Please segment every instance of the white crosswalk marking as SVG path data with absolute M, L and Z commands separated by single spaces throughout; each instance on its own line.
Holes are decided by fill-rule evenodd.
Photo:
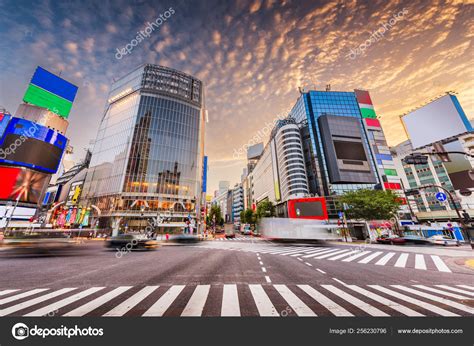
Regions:
M 176 285 L 170 287 L 167 292 L 164 293 L 157 302 L 154 303 L 142 316 L 162 316 L 170 306 L 185 287 L 185 285 Z
M 465 285 L 456 285 L 459 287 L 466 288 L 467 289 L 474 290 L 474 287 L 473 286 Z
M 300 299 L 285 285 L 274 285 L 274 287 L 286 301 L 295 313 L 299 316 L 316 316 L 316 314 Z
M 443 295 L 457 299 L 470 299 L 469 297 L 453 293 L 430 287 L 423 285 L 412 285 L 415 287 L 429 291 Z
M 188 303 L 183 311 L 181 316 L 201 316 L 210 290 L 210 285 L 198 285 Z
M 387 262 L 396 254 L 393 252 L 389 252 L 375 263 L 375 265 L 381 265 L 383 266 L 387 264 Z
M 272 317 L 279 316 L 279 314 L 261 285 L 256 285 L 251 284 L 249 287 L 255 303 L 259 312 L 260 316 L 270 316 Z
M 44 288 L 42 289 L 35 289 L 18 294 L 5 298 L 0 300 L 0 305 L 1 305 L 17 300 L 36 294 L 47 290 L 49 289 Z
M 8 289 L 10 290 L 6 290 L 0 291 L 0 296 L 6 295 L 14 292 L 18 291 L 18 289 Z
M 397 260 L 394 266 L 396 267 L 405 268 L 406 266 L 407 261 L 409 257 L 409 254 L 405 253 L 402 253 Z
M 73 295 L 39 309 L 25 315 L 25 316 L 30 317 L 36 317 L 43 316 L 51 312 L 55 311 L 72 303 L 83 298 L 95 293 L 105 288 L 106 287 L 93 287 L 86 290 Z
M 451 271 L 440 257 L 435 255 L 431 255 L 431 257 L 435 265 L 439 271 L 444 272 L 448 272 L 450 273 Z
M 333 249 L 328 249 L 320 252 L 307 255 L 301 257 L 304 258 L 309 258 L 318 256 L 323 254 L 324 253 L 328 253 L 338 251 L 338 248 L 331 248 Z
M 366 255 L 372 252 L 370 251 L 363 251 L 354 255 L 342 260 L 342 262 L 350 262 L 358 258 Z
M 121 286 L 95 299 L 90 302 L 75 309 L 63 315 L 64 316 L 72 316 L 79 317 L 83 316 L 97 308 L 103 305 L 109 301 L 123 293 L 132 288 L 132 286 Z
M 354 315 L 349 312 L 345 309 L 322 294 L 312 287 L 308 285 L 298 285 L 298 287 L 324 307 L 336 316 L 341 316 L 349 317 Z
M 359 252 L 357 251 L 351 251 L 346 253 L 340 254 L 338 255 L 333 257 L 327 258 L 327 259 L 332 261 L 340 259 L 345 257 L 354 255 L 355 254 Z
M 239 316 L 241 315 L 240 311 L 240 307 L 237 289 L 237 286 L 234 284 L 226 284 L 223 288 L 223 296 L 221 312 L 221 316 Z
M 424 258 L 424 256 L 419 254 L 416 254 L 415 257 L 415 269 L 426 270 L 427 270 L 426 264 Z
M 350 250 L 344 249 L 343 250 L 339 250 L 331 253 L 327 253 L 322 255 L 318 255 L 317 257 L 314 257 L 314 259 L 323 259 L 334 255 L 337 254 L 349 251 Z
M 290 257 L 294 257 L 299 256 L 303 254 L 309 254 L 314 253 L 318 251 L 322 251 L 320 249 L 318 250 L 314 250 L 314 248 L 313 248 L 309 250 L 300 251 L 300 253 L 298 254 L 294 254 L 290 255 Z
M 347 285 L 345 286 L 363 295 L 368 298 L 372 299 L 393 309 L 407 316 L 412 317 L 420 317 L 425 316 L 420 313 L 409 308 L 392 301 L 372 292 L 362 288 L 355 285 Z
M 332 285 L 320 285 L 324 288 L 343 299 L 364 311 L 368 313 L 369 315 L 378 317 L 389 316 L 389 315 L 382 311 L 374 307 L 355 297 L 347 293 Z
M 359 263 L 366 264 L 373 260 L 373 259 L 377 257 L 383 253 L 382 251 L 378 251 L 366 257 L 359 261 L 357 262 Z
M 9 307 L 4 309 L 0 310 L 0 316 L 5 316 L 21 310 L 37 304 L 58 296 L 67 293 L 76 289 L 77 288 L 64 288 L 59 290 L 58 290 L 31 300 L 26 301 Z
M 142 289 L 126 300 L 102 316 L 111 317 L 115 317 L 122 316 L 129 311 L 144 299 L 156 290 L 160 286 L 147 286 Z
M 459 316 L 459 315 L 451 312 L 444 309 L 417 299 L 408 296 L 381 286 L 377 285 L 369 285 L 369 287 L 373 288 L 382 292 L 388 295 L 390 295 L 396 298 L 407 302 L 421 307 L 426 310 L 433 312 L 442 316 L 447 317 Z
M 441 303 L 455 308 L 459 310 L 467 312 L 471 314 L 474 314 L 474 309 L 468 306 L 455 302 L 448 300 L 447 299 L 430 294 L 423 292 L 410 288 L 399 285 L 392 285 L 392 287 L 420 296 Z
M 299 253 L 301 252 L 301 249 L 297 249 L 299 250 L 294 250 L 287 252 L 278 253 L 278 255 L 282 255 L 284 256 L 292 254 Z
M 461 289 L 455 287 L 451 287 L 446 285 L 435 285 L 438 287 L 449 290 L 474 297 L 474 292 L 472 292 Z M 466 285 L 458 285 L 458 287 L 461 287 Z

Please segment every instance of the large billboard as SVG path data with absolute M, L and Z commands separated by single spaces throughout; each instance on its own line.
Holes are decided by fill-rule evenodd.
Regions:
M 58 132 L 30 121 L 24 119 L 12 118 L 8 124 L 0 140 L 0 163 L 26 167 L 52 174 L 56 173 L 60 163 L 64 151 L 67 145 L 67 139 Z
M 470 189 L 474 188 L 474 181 L 473 177 L 474 173 L 474 170 L 470 162 L 464 155 L 460 154 L 449 154 L 449 162 L 443 162 L 450 179 L 455 190 L 459 190 Z M 443 143 L 444 151 L 449 152 L 464 152 L 464 149 L 461 143 L 457 140 L 448 143 L 444 144 Z
M 409 113 L 401 118 L 403 124 L 414 149 L 429 145 L 447 138 L 455 136 L 473 130 L 472 126 L 461 107 L 455 95 L 446 95 L 428 104 Z
M 42 193 L 49 183 L 50 175 L 43 173 L 33 171 L 25 168 L 9 167 L 0 167 L 0 175 L 1 179 L 0 190 L 0 200 L 7 200 L 16 201 L 18 197 L 20 202 L 37 203 Z
M 69 114 L 78 89 L 78 87 L 67 81 L 38 66 L 33 76 L 22 101 L 45 108 L 65 118 L 67 118 Z

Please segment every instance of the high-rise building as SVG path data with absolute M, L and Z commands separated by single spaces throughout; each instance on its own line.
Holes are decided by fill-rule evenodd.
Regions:
M 97 207 L 100 211 L 100 226 L 117 229 L 142 229 L 147 226 L 150 218 L 163 216 L 167 221 L 158 226 L 168 228 L 179 228 L 183 226 L 184 219 L 190 217 L 194 219 L 199 216 L 202 193 L 203 151 L 205 114 L 202 82 L 192 76 L 170 68 L 144 63 L 113 83 L 92 152 L 90 167 L 84 184 L 83 199 L 88 205 Z
M 240 222 L 240 214 L 244 209 L 244 194 L 243 187 L 242 183 L 240 183 L 235 185 L 232 191 L 232 208 L 233 222 Z
M 305 165 L 310 193 L 314 195 L 325 197 L 328 203 L 328 213 L 330 218 L 338 218 L 338 209 L 336 203 L 337 196 L 347 191 L 362 189 L 390 189 L 402 194 L 402 189 L 385 137 L 378 120 L 368 91 L 356 90 L 352 92 L 326 91 L 314 91 L 302 92 L 290 114 L 300 126 L 304 151 Z

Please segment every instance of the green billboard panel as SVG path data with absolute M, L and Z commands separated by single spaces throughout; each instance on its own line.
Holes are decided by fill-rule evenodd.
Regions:
M 70 112 L 72 106 L 72 102 L 57 96 L 51 93 L 32 84 L 30 84 L 23 98 L 23 101 L 37 106 L 45 108 L 59 115 L 64 118 L 67 118 Z
M 388 176 L 397 176 L 397 171 L 394 169 L 384 169 L 385 174 Z
M 368 108 L 360 108 L 361 112 L 363 118 L 371 118 L 375 119 L 377 117 L 375 113 L 374 109 Z

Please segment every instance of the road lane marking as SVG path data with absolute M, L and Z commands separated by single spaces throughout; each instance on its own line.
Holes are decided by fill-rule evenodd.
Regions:
M 307 262 L 303 262 L 307 265 L 310 266 L 311 266 L 313 265 Z
M 393 252 L 389 252 L 377 262 L 376 261 L 375 265 L 381 265 L 383 266 L 387 264 L 387 262 L 396 254 Z
M 0 296 L 6 295 L 10 293 L 12 293 L 20 290 L 18 289 L 8 289 L 10 290 L 6 290 L 0 291 Z
M 324 288 L 333 294 L 334 294 L 345 300 L 363 311 L 367 312 L 370 316 L 384 317 L 389 315 L 382 311 L 347 293 L 332 285 L 320 285 Z
M 51 304 L 36 310 L 23 316 L 30 317 L 38 317 L 43 316 L 49 313 L 60 309 L 81 299 L 97 292 L 104 289 L 106 287 L 91 287 L 91 288 L 73 295 Z
M 198 285 L 195 289 L 191 297 L 181 315 L 181 316 L 196 317 L 201 316 L 210 290 L 210 285 Z
M 299 258 L 298 259 L 299 261 L 303 261 L 303 259 Z
M 37 298 L 20 303 L 7 308 L 0 310 L 0 316 L 5 316 L 12 313 L 29 307 L 45 301 L 58 296 L 72 291 L 76 289 L 77 288 L 64 288 L 47 294 L 43 296 L 37 297 Z
M 435 265 L 439 271 L 443 272 L 447 272 L 451 273 L 452 272 L 445 263 L 439 256 L 435 255 L 431 255 L 431 257 Z
M 393 285 L 391 286 L 407 292 L 438 302 L 455 308 L 459 310 L 467 312 L 471 314 L 474 314 L 474 309 L 468 306 L 455 302 L 451 301 L 447 299 L 423 292 L 410 288 L 399 285 Z
M 349 252 L 337 255 L 333 257 L 327 258 L 327 259 L 332 261 L 349 256 L 350 256 L 357 253 L 359 251 L 351 251 Z
M 269 276 L 265 276 L 266 281 L 267 283 L 271 283 L 271 280 Z
M 318 316 L 300 299 L 285 285 L 274 285 L 274 287 L 285 300 L 296 314 L 299 316 Z
M 465 288 L 470 290 L 474 290 L 474 287 L 473 286 L 465 285 L 456 285 L 459 287 Z
M 181 292 L 185 287 L 185 285 L 174 285 L 169 288 L 150 308 L 142 316 L 162 316 L 175 300 Z
M 160 286 L 147 286 L 142 289 L 117 306 L 102 316 L 111 317 L 115 317 L 122 316 L 130 310 L 156 290 Z
M 424 258 L 424 256 L 419 254 L 415 254 L 415 269 L 426 270 L 427 270 L 426 264 Z
M 331 248 L 333 249 L 328 249 L 320 252 L 307 255 L 301 257 L 304 258 L 310 258 L 321 255 L 321 254 L 326 253 L 330 253 L 331 251 L 331 253 L 340 250 L 337 248 Z
M 263 266 L 263 262 L 261 261 L 259 261 L 259 264 Z
M 471 296 L 473 296 L 474 298 L 474 292 L 472 292 L 460 289 L 455 287 L 451 287 L 446 285 L 435 285 L 438 287 L 442 288 L 456 292 Z M 458 287 L 462 287 L 466 285 L 458 285 Z
M 326 274 L 326 272 L 318 268 L 316 268 L 316 270 L 323 274 Z
M 382 292 L 386 294 L 407 302 L 418 306 L 424 309 L 435 313 L 445 317 L 450 317 L 459 316 L 459 315 L 446 310 L 431 304 L 408 296 L 381 286 L 377 285 L 369 285 L 369 287 L 373 288 Z
M 373 251 L 363 251 L 359 253 L 347 258 L 341 261 L 346 262 L 350 262 L 358 258 L 366 255 L 367 254 L 371 253 Z
M 312 287 L 308 285 L 296 285 L 312 298 L 336 316 L 341 317 L 350 317 L 354 315 L 321 293 Z
M 266 273 L 267 272 L 265 267 L 260 268 L 262 269 L 262 271 Z
M 365 264 L 369 263 L 371 261 L 375 258 L 382 254 L 383 253 L 381 250 L 370 255 L 359 261 L 358 262 L 358 263 Z
M 365 289 L 354 285 L 347 285 L 345 286 L 361 294 L 366 297 L 374 300 L 389 307 L 390 308 L 410 317 L 423 317 L 424 315 L 418 312 L 383 297 Z
M 447 296 L 453 298 L 462 300 L 465 299 L 471 299 L 469 297 L 453 293 L 430 287 L 423 285 L 412 285 L 415 287 L 435 293 Z
M 233 284 L 225 284 L 223 288 L 223 295 L 221 311 L 221 316 L 229 317 L 230 316 L 241 316 L 240 309 L 240 305 L 237 290 L 237 285 Z
M 39 293 L 44 291 L 49 290 L 46 288 L 42 288 L 44 289 L 35 289 L 25 292 L 8 297 L 0 300 L 0 305 L 1 305 L 20 299 Z
M 309 254 L 321 251 L 321 249 L 317 250 L 314 250 L 314 248 L 309 249 L 311 250 L 306 250 L 300 251 L 300 253 L 290 255 L 290 257 L 295 257 L 300 256 L 304 254 Z
M 261 285 L 250 284 L 249 287 L 253 298 L 259 312 L 260 316 L 280 316 L 279 314 Z
M 125 292 L 134 286 L 121 286 L 83 305 L 63 315 L 64 316 L 70 316 L 79 317 L 83 316 L 99 307 L 103 305 L 114 298 Z
M 406 266 L 407 261 L 409 257 L 409 254 L 405 253 L 402 253 L 397 260 L 394 266 L 396 267 L 405 268 Z
M 351 250 L 343 249 L 341 250 L 329 253 L 323 254 L 324 255 L 319 255 L 316 257 L 313 258 L 315 259 L 321 259 L 329 257 L 339 253 L 343 253 Z

